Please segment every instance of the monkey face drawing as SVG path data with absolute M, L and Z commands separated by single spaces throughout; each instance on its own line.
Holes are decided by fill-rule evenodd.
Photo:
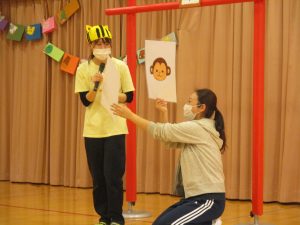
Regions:
M 167 64 L 167 63 L 164 58 L 156 58 L 153 63 L 151 67 L 150 68 L 150 73 L 153 74 L 153 75 L 156 80 L 161 81 L 165 80 L 168 75 L 170 75 L 171 71 L 171 69 Z

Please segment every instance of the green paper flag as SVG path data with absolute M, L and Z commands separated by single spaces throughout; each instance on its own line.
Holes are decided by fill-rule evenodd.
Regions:
M 25 30 L 25 26 L 20 25 L 16 25 L 12 23 L 10 23 L 9 30 L 7 35 L 7 39 L 13 40 L 16 41 L 21 41 L 23 34 Z
M 63 56 L 64 55 L 64 51 L 55 46 L 51 43 L 49 43 L 45 46 L 44 51 L 44 53 L 51 57 L 52 58 L 56 61 L 59 62 Z

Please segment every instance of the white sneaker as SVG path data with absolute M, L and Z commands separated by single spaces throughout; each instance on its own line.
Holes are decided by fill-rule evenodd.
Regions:
M 222 225 L 222 221 L 219 217 L 218 219 L 212 221 L 212 225 Z

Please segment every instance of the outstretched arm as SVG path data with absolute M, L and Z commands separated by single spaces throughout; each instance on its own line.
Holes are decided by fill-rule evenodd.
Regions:
M 111 109 L 115 115 L 117 115 L 132 121 L 134 123 L 139 127 L 145 130 L 147 130 L 148 127 L 151 121 L 145 119 L 139 116 L 134 113 L 125 105 L 123 105 L 113 104 L 111 108 Z
M 200 137 L 207 135 L 207 131 L 206 131 L 200 126 L 196 122 L 190 121 L 179 123 L 169 124 L 171 123 L 155 123 L 151 121 L 145 119 L 137 115 L 124 105 L 112 104 L 111 109 L 115 115 L 117 115 L 132 121 L 134 123 L 139 127 L 143 129 L 148 131 L 154 138 L 166 142 L 172 142 L 188 144 L 198 144 L 202 141 Z

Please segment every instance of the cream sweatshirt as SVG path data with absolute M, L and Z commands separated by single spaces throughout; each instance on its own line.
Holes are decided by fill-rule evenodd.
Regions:
M 225 193 L 223 167 L 220 150 L 223 142 L 219 135 L 218 131 L 215 128 L 215 121 L 211 119 L 203 118 L 202 119 L 173 124 L 169 123 L 157 123 L 151 122 L 148 128 L 149 131 L 155 139 L 158 139 L 175 148 L 182 148 L 180 159 L 181 168 L 182 172 L 183 184 L 186 198 L 208 193 Z

